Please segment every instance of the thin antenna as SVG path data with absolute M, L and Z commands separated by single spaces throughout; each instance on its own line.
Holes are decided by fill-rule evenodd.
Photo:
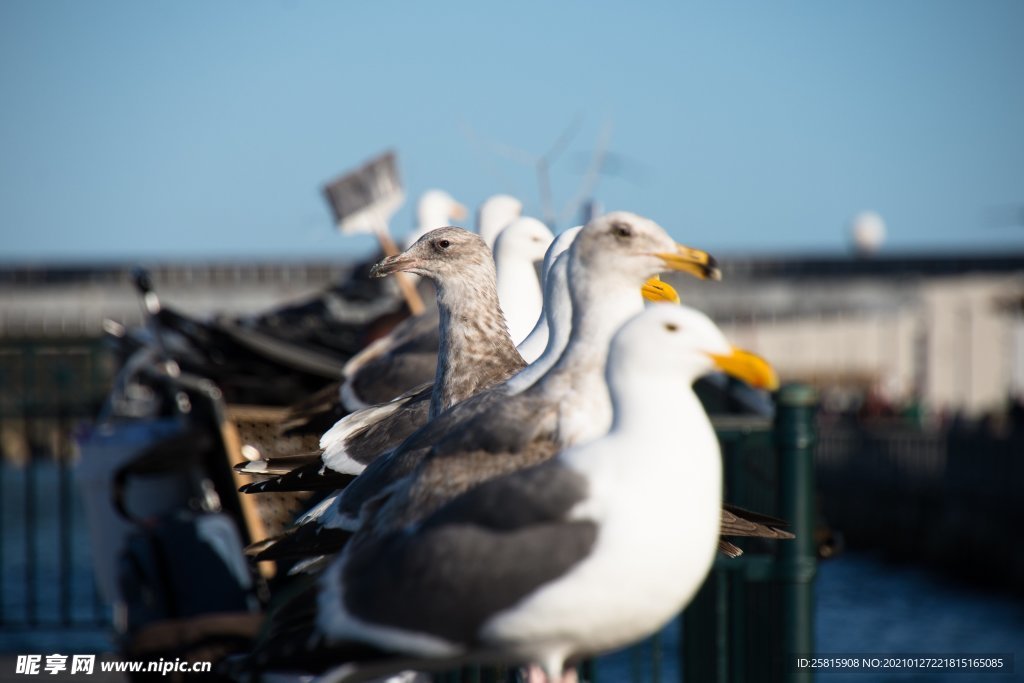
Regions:
M 608 119 L 602 127 L 589 164 L 576 195 L 566 204 L 560 216 L 560 221 L 567 220 L 578 211 L 581 206 L 590 199 L 602 172 L 610 145 L 613 123 Z
M 536 161 L 536 167 L 542 210 L 543 221 L 554 230 L 557 218 L 554 210 L 550 177 L 550 166 L 564 150 L 573 137 L 578 133 L 583 120 L 582 114 L 577 114 L 573 121 L 565 128 L 546 153 Z
M 467 124 L 461 123 L 460 127 L 471 143 L 478 147 L 485 147 L 498 156 L 505 158 L 516 163 L 533 167 L 536 173 L 542 218 L 549 227 L 554 228 L 558 218 L 555 212 L 553 194 L 550 177 L 550 167 L 564 151 L 574 137 L 579 133 L 583 120 L 583 115 L 578 113 L 559 135 L 547 151 L 539 157 L 525 150 L 491 139 L 486 138 L 475 131 Z
M 513 161 L 527 165 L 533 165 L 534 159 L 527 152 L 513 148 L 507 148 L 499 143 L 487 140 L 483 137 L 464 121 L 460 120 L 458 124 L 461 131 L 484 162 L 488 172 L 503 185 L 510 187 L 515 187 L 518 183 L 502 172 L 499 168 L 486 153 L 488 150 L 499 156 L 510 158 L 514 157 Z

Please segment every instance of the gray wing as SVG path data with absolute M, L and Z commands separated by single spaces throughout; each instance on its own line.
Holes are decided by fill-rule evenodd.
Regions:
M 399 409 L 351 434 L 345 439 L 345 448 L 351 458 L 365 465 L 369 465 L 382 454 L 396 447 L 427 423 L 434 383 L 430 383 L 402 398 L 403 404 Z
M 439 332 L 436 312 L 410 318 L 400 323 L 389 337 L 387 343 L 378 348 L 376 355 L 361 361 L 359 367 L 346 377 L 345 383 L 346 391 L 366 405 L 385 403 L 413 387 L 433 380 L 435 375 L 439 348 Z
M 506 398 L 468 420 L 431 449 L 423 453 L 415 467 L 408 475 L 388 488 L 386 500 L 377 504 L 372 512 L 365 506 L 361 508 L 363 527 L 369 533 L 380 535 L 424 519 L 455 498 L 484 482 L 549 460 L 559 451 L 554 432 L 557 422 L 557 406 L 519 395 Z
M 398 445 L 427 422 L 433 384 L 427 384 L 396 399 L 392 403 L 401 401 L 402 405 L 396 410 L 350 434 L 345 439 L 344 448 L 352 459 L 367 465 Z M 326 467 L 318 453 L 315 463 L 303 463 L 295 460 L 295 466 L 284 471 L 266 472 L 256 472 L 250 464 L 243 471 L 251 473 L 276 474 L 273 478 L 243 486 L 241 490 L 246 493 L 263 493 L 277 491 L 295 491 L 344 488 L 354 478 L 350 475 L 341 474 Z M 287 466 L 284 462 L 275 464 Z
M 429 454 L 429 458 L 451 458 L 472 450 L 495 454 L 520 453 L 528 449 L 535 443 L 555 440 L 558 406 L 527 393 L 504 397 L 502 401 L 496 402 L 463 418 L 456 429 L 449 430 L 435 440 Z
M 567 520 L 567 513 L 587 495 L 587 482 L 578 474 L 554 463 L 493 480 L 453 500 L 418 527 L 359 542 L 354 539 L 345 560 L 343 574 L 345 608 L 354 615 L 369 622 L 435 635 L 450 641 L 473 644 L 477 639 L 481 625 L 495 614 L 519 602 L 534 591 L 569 571 L 591 553 L 599 529 L 593 520 Z
M 278 432 L 285 436 L 312 433 L 320 434 L 343 417 L 346 411 L 341 404 L 339 392 L 341 387 L 341 381 L 330 383 L 310 396 L 288 407 L 288 411 L 282 421 L 278 426 Z
M 413 472 L 434 445 L 447 435 L 456 432 L 462 422 L 499 404 L 507 398 L 499 387 L 481 392 L 452 407 L 413 433 L 397 447 L 372 461 L 356 480 L 347 486 L 339 503 L 340 511 L 353 516 L 357 515 L 363 504 L 391 485 Z

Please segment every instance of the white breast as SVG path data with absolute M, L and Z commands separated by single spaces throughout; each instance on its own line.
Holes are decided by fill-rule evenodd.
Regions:
M 721 499 L 721 466 L 717 458 L 700 463 L 698 472 L 691 467 L 671 467 L 658 472 L 637 472 L 647 463 L 632 462 L 626 444 L 602 439 L 602 450 L 609 449 L 609 456 L 596 466 L 589 461 L 586 474 L 591 483 L 589 499 L 578 506 L 572 516 L 596 521 L 599 525 L 598 539 L 590 555 L 570 572 L 488 621 L 483 631 L 485 640 L 514 644 L 518 648 L 547 652 L 551 647 L 582 655 L 617 648 L 637 640 L 660 628 L 689 602 L 707 575 L 717 548 Z M 685 459 L 685 454 L 675 454 L 677 463 Z

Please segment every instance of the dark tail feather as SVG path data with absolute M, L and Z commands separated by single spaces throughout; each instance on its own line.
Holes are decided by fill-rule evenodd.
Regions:
M 718 551 L 730 558 L 736 558 L 742 555 L 743 553 L 742 549 L 741 549 L 730 542 L 723 539 L 719 539 Z
M 785 527 L 788 523 L 770 516 L 745 510 L 734 505 L 724 505 L 722 513 L 720 534 L 726 536 L 761 537 L 765 538 L 786 539 L 794 538 L 793 534 L 777 527 Z
M 291 529 L 277 536 L 254 543 L 247 547 L 245 552 L 256 561 L 275 560 L 300 560 L 321 555 L 329 555 L 340 551 L 352 536 L 352 532 L 339 529 L 324 528 L 314 523 L 309 523 Z
M 320 451 L 312 451 L 312 452 L 241 462 L 234 465 L 234 469 L 239 472 L 251 475 L 271 475 L 278 476 L 287 474 L 302 466 L 320 462 Z
M 292 491 L 309 491 L 329 489 L 334 490 L 343 489 L 355 479 L 355 475 L 339 473 L 324 467 L 318 456 L 317 460 L 301 466 L 287 473 L 243 486 L 239 490 L 247 494 Z

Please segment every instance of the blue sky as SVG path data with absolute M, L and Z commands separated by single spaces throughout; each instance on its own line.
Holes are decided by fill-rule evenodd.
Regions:
M 323 182 L 386 148 L 397 148 L 408 195 L 439 186 L 472 207 L 496 191 L 517 194 L 535 216 L 540 211 L 533 169 L 496 152 L 494 142 L 539 155 L 578 117 L 579 131 L 553 168 L 553 188 L 560 206 L 573 196 L 594 143 L 607 125 L 617 166 L 600 179 L 596 194 L 606 209 L 627 209 L 652 217 L 681 240 L 723 253 L 844 252 L 846 224 L 856 212 L 872 208 L 886 219 L 891 250 L 1024 248 L 1024 4 L 1013 0 L 817 2 L 424 2 L 0 0 L 0 261 L 159 258 L 342 257 L 367 251 L 368 239 L 337 236 L 319 191 Z M 412 226 L 410 201 L 392 221 L 396 234 Z

